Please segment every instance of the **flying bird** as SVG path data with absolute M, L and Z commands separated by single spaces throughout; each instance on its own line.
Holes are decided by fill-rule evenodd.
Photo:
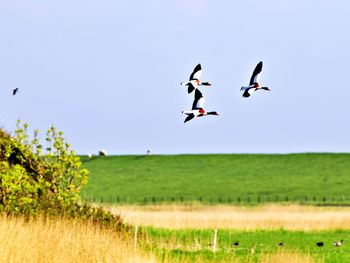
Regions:
M 20 90 L 17 88 L 15 88 L 15 90 L 14 88 L 12 92 L 13 96 L 17 94 L 16 93 Z
M 203 108 L 204 106 L 205 100 L 201 92 L 197 89 L 195 90 L 194 101 L 192 106 L 192 110 L 188 111 L 181 112 L 187 115 L 188 115 L 185 120 L 184 122 L 187 123 L 185 122 L 189 121 L 195 117 L 200 117 L 208 115 L 220 115 L 215 111 L 208 112 Z
M 332 243 L 334 246 L 339 247 L 341 246 L 344 240 L 338 240 L 340 241 L 336 241 Z
M 181 82 L 181 85 L 186 86 L 187 86 L 188 90 L 188 94 L 189 93 L 193 92 L 197 87 L 202 85 L 205 86 L 211 86 L 211 83 L 207 82 L 203 82 L 200 80 L 202 72 L 201 64 L 198 64 L 194 69 L 190 76 L 189 81 L 187 82 Z
M 245 97 L 249 97 L 252 93 L 253 92 L 259 90 L 264 90 L 269 91 L 271 90 L 267 87 L 262 87 L 260 83 L 259 82 L 262 69 L 263 65 L 263 63 L 264 62 L 260 61 L 255 68 L 251 77 L 250 81 L 249 86 L 243 86 L 241 87 L 241 91 L 244 91 L 243 95 L 241 96 Z

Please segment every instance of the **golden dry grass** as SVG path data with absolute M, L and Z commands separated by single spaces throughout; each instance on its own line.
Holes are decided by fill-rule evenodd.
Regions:
M 131 242 L 127 239 L 120 236 L 115 232 L 101 229 L 89 223 L 76 221 L 69 221 L 65 219 L 45 220 L 40 220 L 25 222 L 24 219 L 0 217 L 0 231 L 1 235 L 0 244 L 0 257 L 3 262 L 19 263 L 26 262 L 44 263 L 73 262 L 82 262 L 86 263 L 95 262 L 119 262 L 134 263 L 155 262 L 155 256 L 143 254 L 139 251 L 135 252 Z
M 260 263 L 315 263 L 322 262 L 317 260 L 316 260 L 309 255 L 303 255 L 295 253 L 287 252 L 278 252 L 280 253 L 264 255 L 260 261 Z
M 135 225 L 175 229 L 197 228 L 219 228 L 245 230 L 265 229 L 270 230 L 283 228 L 287 230 L 300 230 L 307 231 L 341 229 L 350 229 L 350 208 L 342 207 L 320 207 L 293 205 L 270 205 L 254 207 L 213 206 L 191 205 L 192 206 L 176 205 L 159 205 L 157 206 L 122 206 L 110 208 L 113 213 L 121 214 L 125 222 Z
M 86 222 L 63 219 L 35 220 L 28 222 L 20 218 L 14 218 L 0 217 L 0 231 L 1 235 L 0 244 L 0 257 L 3 262 L 19 263 L 20 262 L 50 263 L 67 262 L 82 262 L 86 263 L 95 262 L 142 263 L 155 262 L 174 263 L 173 258 L 168 254 L 160 261 L 153 255 L 149 253 L 145 253 L 140 250 L 135 251 L 129 238 L 120 236 L 114 231 L 102 229 L 92 224 Z M 287 252 L 278 252 L 277 254 L 271 255 L 264 255 L 259 263 L 270 263 L 274 262 L 285 263 L 316 263 L 310 256 Z M 183 263 L 192 262 L 190 259 L 183 258 L 175 261 Z M 205 258 L 199 258 L 195 261 L 200 263 L 209 262 Z M 242 261 L 229 261 L 233 263 Z

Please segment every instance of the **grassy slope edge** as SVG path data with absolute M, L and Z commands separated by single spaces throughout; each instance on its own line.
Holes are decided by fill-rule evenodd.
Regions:
M 156 201 L 185 201 L 220 202 L 231 202 L 244 201 L 250 196 L 251 200 L 272 201 L 284 200 L 292 201 L 296 199 L 309 201 L 334 202 L 350 203 L 350 154 L 311 153 L 303 154 L 219 154 L 197 155 L 170 155 L 94 157 L 90 161 L 82 155 L 83 167 L 90 171 L 90 180 L 82 195 L 89 199 L 95 198 L 107 202 L 119 202 L 139 203 Z

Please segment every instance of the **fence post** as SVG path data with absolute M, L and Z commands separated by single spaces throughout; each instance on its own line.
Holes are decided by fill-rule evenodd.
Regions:
M 138 229 L 138 225 L 135 226 L 134 239 L 134 248 L 136 251 L 137 245 L 137 237 Z
M 217 239 L 217 229 L 215 229 L 214 232 L 213 247 L 213 252 L 216 253 L 216 249 Z
M 251 200 L 250 196 L 247 196 L 247 202 L 248 204 L 251 203 Z

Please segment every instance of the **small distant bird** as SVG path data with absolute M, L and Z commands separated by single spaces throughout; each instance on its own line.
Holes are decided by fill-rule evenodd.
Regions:
M 208 112 L 203 108 L 205 100 L 201 92 L 197 89 L 195 91 L 194 101 L 192 106 L 192 110 L 188 111 L 181 112 L 187 115 L 188 115 L 184 122 L 187 123 L 185 122 L 189 121 L 195 117 L 200 117 L 208 115 L 219 115 L 216 111 Z
M 190 93 L 194 90 L 199 86 L 203 85 L 204 86 L 211 86 L 211 83 L 207 82 L 203 82 L 200 80 L 202 72 L 201 64 L 198 64 L 194 69 L 190 76 L 189 81 L 187 82 L 181 82 L 181 85 L 189 87 L 188 88 L 188 93 Z
M 234 246 L 239 246 L 239 241 L 236 241 L 234 242 L 233 243 Z
M 318 242 L 315 244 L 319 247 L 320 247 L 324 246 L 324 242 Z
M 16 95 L 19 90 L 20 89 L 17 88 L 13 89 L 13 93 L 12 91 L 14 97 L 15 94 Z
M 278 246 L 283 247 L 284 246 L 284 242 L 280 242 L 278 245 Z
M 343 241 L 344 240 L 338 240 L 340 241 L 336 241 L 332 243 L 334 246 L 339 247 L 342 245 Z
M 252 93 L 253 92 L 261 89 L 264 90 L 269 91 L 271 90 L 267 87 L 262 87 L 260 83 L 259 82 L 262 69 L 263 63 L 264 62 L 260 61 L 255 68 L 251 77 L 250 81 L 249 86 L 245 87 L 246 86 L 241 87 L 241 91 L 244 91 L 243 95 L 241 96 L 245 97 L 249 97 Z

